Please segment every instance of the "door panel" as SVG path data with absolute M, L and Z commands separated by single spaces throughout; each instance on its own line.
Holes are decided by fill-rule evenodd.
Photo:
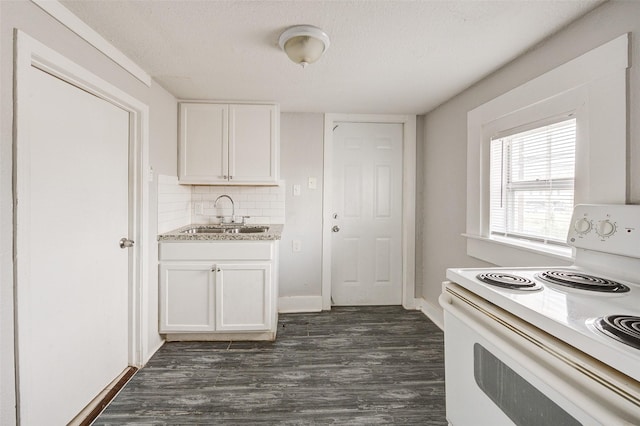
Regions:
M 391 214 L 391 187 L 392 183 L 391 174 L 391 167 L 379 165 L 376 168 L 375 181 L 376 185 L 375 190 L 375 218 L 388 218 Z
M 402 124 L 361 123 L 340 123 L 334 131 L 333 162 L 333 202 L 335 218 L 332 225 L 340 229 L 332 235 L 332 297 L 334 305 L 379 305 L 402 304 L 402 267 L 401 244 L 402 209 L 402 150 L 403 128 Z
M 389 283 L 391 278 L 391 272 L 392 268 L 391 261 L 391 249 L 392 242 L 390 238 L 377 238 L 375 246 L 375 260 L 375 283 Z
M 17 194 L 18 252 L 17 286 L 18 374 L 21 425 L 65 424 L 128 366 L 129 348 L 129 251 L 120 249 L 118 241 L 129 233 L 129 113 L 80 89 L 35 68 L 29 71 L 29 96 L 21 99 L 28 107 L 28 144 L 17 146 L 28 164 L 18 163 L 17 178 L 26 191 Z
M 342 268 L 343 282 L 350 283 L 358 283 L 360 280 L 360 272 L 359 274 L 360 265 L 359 260 L 361 256 L 360 253 L 360 238 L 344 238 L 342 242 L 343 244 L 343 257 Z
M 347 165 L 344 172 L 343 201 L 344 209 L 343 216 L 351 218 L 359 218 L 362 212 L 362 185 L 362 168 L 358 165 Z

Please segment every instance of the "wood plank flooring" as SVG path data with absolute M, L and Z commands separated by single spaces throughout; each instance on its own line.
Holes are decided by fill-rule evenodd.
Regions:
M 332 424 L 371 425 L 377 424 L 418 425 L 445 425 L 444 366 L 443 333 L 421 313 L 395 307 L 335 307 L 329 312 L 306 314 L 281 314 L 276 342 L 177 342 L 165 344 L 133 378 L 93 424 L 100 425 L 144 424 L 269 424 L 298 425 Z

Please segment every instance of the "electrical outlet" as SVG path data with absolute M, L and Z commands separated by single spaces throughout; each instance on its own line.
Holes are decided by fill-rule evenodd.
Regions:
M 204 213 L 204 203 L 200 202 L 196 202 L 195 205 L 194 211 L 195 209 L 195 214 L 199 215 L 203 215 Z
M 308 180 L 308 188 L 311 189 L 317 189 L 317 179 L 314 177 L 309 177 Z
M 296 184 L 294 185 L 293 186 L 293 196 L 300 196 L 301 192 L 301 186 L 300 184 Z
M 301 252 L 301 241 L 299 240 L 293 240 L 292 243 L 292 251 L 295 252 Z

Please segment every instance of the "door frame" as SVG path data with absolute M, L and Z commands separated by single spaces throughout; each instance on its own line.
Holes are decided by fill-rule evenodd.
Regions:
M 27 267 L 30 251 L 27 237 L 30 229 L 21 221 L 22 213 L 30 210 L 29 176 L 29 132 L 28 121 L 29 99 L 27 95 L 29 89 L 30 67 L 35 67 L 102 99 L 128 112 L 130 123 L 129 156 L 129 237 L 136 241 L 134 248 L 129 250 L 129 285 L 128 300 L 129 346 L 128 361 L 130 366 L 141 367 L 143 363 L 142 354 L 146 353 L 147 311 L 142 299 L 143 291 L 148 287 L 148 232 L 149 196 L 147 187 L 148 149 L 149 109 L 147 105 L 104 80 L 23 32 L 16 29 L 15 34 L 14 137 L 14 180 L 13 187 L 14 209 L 14 332 L 13 350 L 16 358 L 16 396 L 19 402 L 18 332 L 20 325 L 19 292 L 18 283 L 29 282 L 29 276 Z
M 331 310 L 331 273 L 332 255 L 331 238 L 332 209 L 333 135 L 333 131 L 336 123 L 346 122 L 361 123 L 395 123 L 403 125 L 403 143 L 402 236 L 402 306 L 406 309 L 416 309 L 415 292 L 415 225 L 416 191 L 416 115 L 382 115 L 360 114 L 324 114 L 324 150 L 323 183 L 322 270 L 322 310 Z

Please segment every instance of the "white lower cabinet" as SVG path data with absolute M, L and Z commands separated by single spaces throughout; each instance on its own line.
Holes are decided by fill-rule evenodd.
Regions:
M 160 332 L 206 332 L 215 330 L 215 288 L 214 284 L 215 276 L 211 266 L 191 263 L 169 263 L 160 265 Z
M 216 330 L 225 331 L 238 331 L 269 330 L 271 326 L 270 322 L 271 280 L 271 268 L 269 264 L 248 264 L 242 265 L 220 264 L 216 276 L 215 290 L 216 296 Z
M 161 242 L 160 247 L 160 333 L 167 334 L 167 340 L 274 340 L 277 329 L 277 241 L 217 241 L 213 242 Z

